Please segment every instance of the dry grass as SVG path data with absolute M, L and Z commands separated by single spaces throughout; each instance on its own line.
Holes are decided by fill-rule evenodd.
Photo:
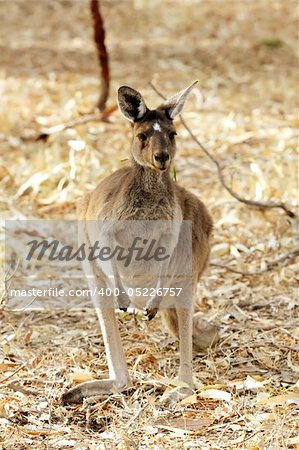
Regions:
M 167 337 L 158 319 L 149 324 L 138 316 L 122 315 L 119 319 L 130 371 L 135 384 L 131 391 L 74 407 L 61 407 L 59 397 L 66 387 L 88 377 L 100 377 L 106 370 L 102 341 L 92 308 L 15 313 L 4 307 L 0 313 L 1 326 L 0 333 L 0 449 L 171 449 L 298 449 L 298 375 L 299 369 L 298 272 L 294 261 L 261 276 L 245 277 L 213 266 L 207 271 L 199 288 L 199 310 L 221 326 L 221 342 L 214 350 L 194 356 L 196 395 L 169 411 L 159 401 L 170 378 L 174 378 L 178 360 L 178 345 Z M 297 191 L 296 178 L 297 146 L 296 97 L 296 2 L 291 0 L 229 1 L 137 1 L 103 2 L 112 70 L 111 106 L 115 103 L 114 92 L 119 84 L 129 84 L 143 91 L 151 106 L 157 104 L 158 98 L 146 83 L 152 79 L 168 95 L 199 78 L 201 89 L 188 102 L 184 118 L 214 156 L 226 166 L 226 173 L 236 191 L 257 199 L 280 199 L 295 208 Z M 85 189 L 89 190 L 104 176 L 119 167 L 129 151 L 130 130 L 118 113 L 112 115 L 109 123 L 90 123 L 53 136 L 45 143 L 25 140 L 38 132 L 41 126 L 53 125 L 90 111 L 98 96 L 97 62 L 93 46 L 87 1 L 30 1 L 0 2 L 0 12 L 5 19 L 0 32 L 1 61 L 0 78 L 1 99 L 0 122 L 0 205 L 2 218 L 74 218 L 77 200 Z M 179 148 L 176 166 L 178 181 L 199 195 L 208 205 L 215 222 L 213 261 L 240 269 L 253 270 L 261 268 L 267 259 L 272 259 L 291 249 L 295 243 L 294 224 L 280 211 L 259 212 L 236 202 L 220 186 L 213 166 L 202 154 L 183 128 L 179 125 Z

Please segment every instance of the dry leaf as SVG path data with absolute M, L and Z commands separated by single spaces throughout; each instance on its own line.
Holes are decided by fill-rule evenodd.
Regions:
M 259 406 L 264 405 L 272 405 L 281 404 L 286 402 L 295 403 L 299 403 L 299 393 L 293 392 L 295 393 L 283 394 L 271 397 L 264 398 L 257 401 L 255 404 Z
M 219 400 L 223 400 L 229 402 L 231 401 L 231 394 L 225 391 L 217 389 L 206 389 L 208 390 L 201 391 L 198 395 L 202 398 L 207 398 Z
M 71 380 L 71 382 L 76 383 L 81 383 L 86 381 L 90 381 L 95 379 L 94 377 L 90 372 L 86 371 L 75 370 L 72 375 Z
M 177 418 L 169 419 L 168 418 L 161 420 L 155 422 L 155 426 L 176 432 L 183 432 L 183 433 L 192 431 L 196 431 L 199 429 L 207 427 L 213 423 L 213 419 L 210 417 L 204 417 L 190 418 L 181 417 Z
M 0 363 L 0 372 L 6 372 L 11 370 L 9 369 L 15 368 L 19 365 L 15 363 Z
M 195 393 L 185 398 L 180 401 L 181 406 L 187 406 L 198 403 L 197 396 Z

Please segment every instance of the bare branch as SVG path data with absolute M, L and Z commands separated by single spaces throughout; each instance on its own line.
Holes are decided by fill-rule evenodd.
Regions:
M 32 395 L 36 396 L 38 395 L 38 391 L 32 389 L 26 388 L 25 388 L 22 386 L 16 381 L 12 381 L 7 384 L 7 385 L 9 388 L 16 392 L 20 392 L 24 394 L 25 395 Z
M 94 41 L 96 46 L 98 58 L 101 70 L 101 86 L 100 95 L 96 105 L 102 114 L 90 114 L 71 120 L 68 122 L 55 125 L 51 127 L 42 129 L 37 136 L 22 136 L 23 141 L 30 141 L 47 140 L 49 136 L 63 131 L 70 128 L 93 121 L 103 121 L 113 112 L 117 109 L 117 107 L 107 108 L 105 109 L 106 104 L 109 94 L 110 78 L 109 59 L 107 50 L 105 44 L 105 33 L 104 24 L 100 10 L 99 0 L 90 0 L 90 9 L 93 21 Z
M 67 122 L 54 125 L 50 127 L 41 129 L 38 135 L 29 137 L 25 136 L 21 136 L 23 141 L 35 141 L 42 140 L 46 141 L 51 135 L 61 132 L 69 128 L 71 128 L 91 122 L 100 122 L 98 121 L 108 122 L 108 118 L 113 112 L 117 110 L 117 106 L 115 104 L 114 106 L 107 108 L 99 114 L 90 114 L 84 115 L 75 119 L 72 119 Z
M 226 183 L 225 178 L 223 174 L 223 169 L 219 163 L 211 154 L 207 149 L 198 139 L 194 134 L 185 121 L 181 115 L 180 120 L 183 125 L 193 139 L 205 154 L 213 163 L 216 167 L 220 183 L 231 196 L 240 202 L 248 205 L 254 207 L 261 209 L 267 209 L 278 208 L 283 210 L 289 217 L 294 218 L 296 217 L 296 214 L 291 210 L 282 202 L 270 201 L 264 202 L 247 199 L 243 197 L 236 192 Z M 166 98 L 153 84 L 151 81 L 149 84 L 154 91 L 162 98 L 165 100 Z
M 4 378 L 0 380 L 0 384 L 4 383 L 5 382 L 9 379 L 15 375 L 25 367 L 26 367 L 26 365 L 24 362 L 22 365 L 17 368 L 14 372 L 9 374 L 9 375 Z
M 19 267 L 19 265 L 20 261 L 18 259 L 15 269 L 11 272 L 13 273 L 9 274 L 9 268 L 6 272 L 4 276 L 4 288 L 2 294 L 0 298 L 0 309 L 1 309 L 5 308 L 8 297 L 8 294 L 11 283 L 11 281 L 15 275 Z
M 63 131 L 69 128 L 70 128 L 93 121 L 97 121 L 101 120 L 101 116 L 98 114 L 89 114 L 78 118 L 70 120 L 71 121 L 55 125 L 48 128 L 45 128 L 41 130 L 39 135 L 35 137 L 35 141 L 42 140 L 47 140 L 49 136 Z
M 216 267 L 222 268 L 231 272 L 246 276 L 252 276 L 261 275 L 265 273 L 270 271 L 280 264 L 288 260 L 289 262 L 295 258 L 299 256 L 299 246 L 297 247 L 296 247 L 292 250 L 271 261 L 266 262 L 266 264 L 265 268 L 258 271 L 248 272 L 250 271 L 244 271 L 232 268 L 232 267 L 217 263 L 215 263 L 211 262 L 210 265 Z
M 109 63 L 109 59 L 105 43 L 105 33 L 104 24 L 100 10 L 99 0 L 90 0 L 90 8 L 93 21 L 94 39 L 97 51 L 98 58 L 101 70 L 101 89 L 99 98 L 97 103 L 97 107 L 100 111 L 104 110 L 109 95 L 110 77 Z

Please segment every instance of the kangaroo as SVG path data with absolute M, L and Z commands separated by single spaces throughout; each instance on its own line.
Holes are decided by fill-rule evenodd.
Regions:
M 188 264 L 185 249 L 188 243 L 179 226 L 169 227 L 173 223 L 179 224 L 186 220 L 193 224 L 190 239 L 192 271 L 191 278 L 192 289 L 191 296 L 185 299 L 168 298 L 168 304 L 163 297 L 154 294 L 151 298 L 130 296 L 130 290 L 126 290 L 127 286 L 137 287 L 132 270 L 141 276 L 148 269 L 140 263 L 134 265 L 130 268 L 125 268 L 122 261 L 109 262 L 110 280 L 105 268 L 97 261 L 84 260 L 83 265 L 90 289 L 94 292 L 93 301 L 98 317 L 103 337 L 109 372 L 109 378 L 85 382 L 65 392 L 61 398 L 64 403 L 80 402 L 85 397 L 107 394 L 123 390 L 131 385 L 116 318 L 115 305 L 110 298 L 98 294 L 94 288 L 100 285 L 107 286 L 112 285 L 117 288 L 114 300 L 121 309 L 126 309 L 130 304 L 134 307 L 144 308 L 149 319 L 153 319 L 158 309 L 165 325 L 172 335 L 179 339 L 180 361 L 178 377 L 188 387 L 176 390 L 177 399 L 189 395 L 193 388 L 192 373 L 192 345 L 202 350 L 218 340 L 218 331 L 216 326 L 202 319 L 198 313 L 194 314 L 193 299 L 198 281 L 208 262 L 210 247 L 209 240 L 213 226 L 211 218 L 204 204 L 194 195 L 173 181 L 171 174 L 171 167 L 176 151 L 176 132 L 173 121 L 181 112 L 188 95 L 197 82 L 191 85 L 170 98 L 154 110 L 149 109 L 140 93 L 128 86 L 121 86 L 118 91 L 118 105 L 123 116 L 131 122 L 133 133 L 130 164 L 116 171 L 101 181 L 92 193 L 86 194 L 79 206 L 78 217 L 82 225 L 78 242 L 88 244 L 95 241 L 101 234 L 103 242 L 111 244 L 111 223 L 115 223 L 114 232 L 117 242 L 125 242 L 131 229 L 145 221 L 152 223 L 159 222 L 159 244 L 166 238 L 169 258 L 158 263 L 159 271 L 157 281 L 147 281 L 147 285 L 159 289 L 167 287 L 166 274 L 174 272 L 176 265 L 181 261 L 181 266 Z M 177 286 L 179 282 L 173 277 L 170 286 Z

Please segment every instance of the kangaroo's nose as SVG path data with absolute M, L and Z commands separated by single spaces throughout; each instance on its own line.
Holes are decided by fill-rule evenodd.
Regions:
M 163 165 L 165 162 L 169 160 L 169 154 L 167 153 L 156 153 L 158 154 L 154 154 L 154 160 L 159 163 Z

